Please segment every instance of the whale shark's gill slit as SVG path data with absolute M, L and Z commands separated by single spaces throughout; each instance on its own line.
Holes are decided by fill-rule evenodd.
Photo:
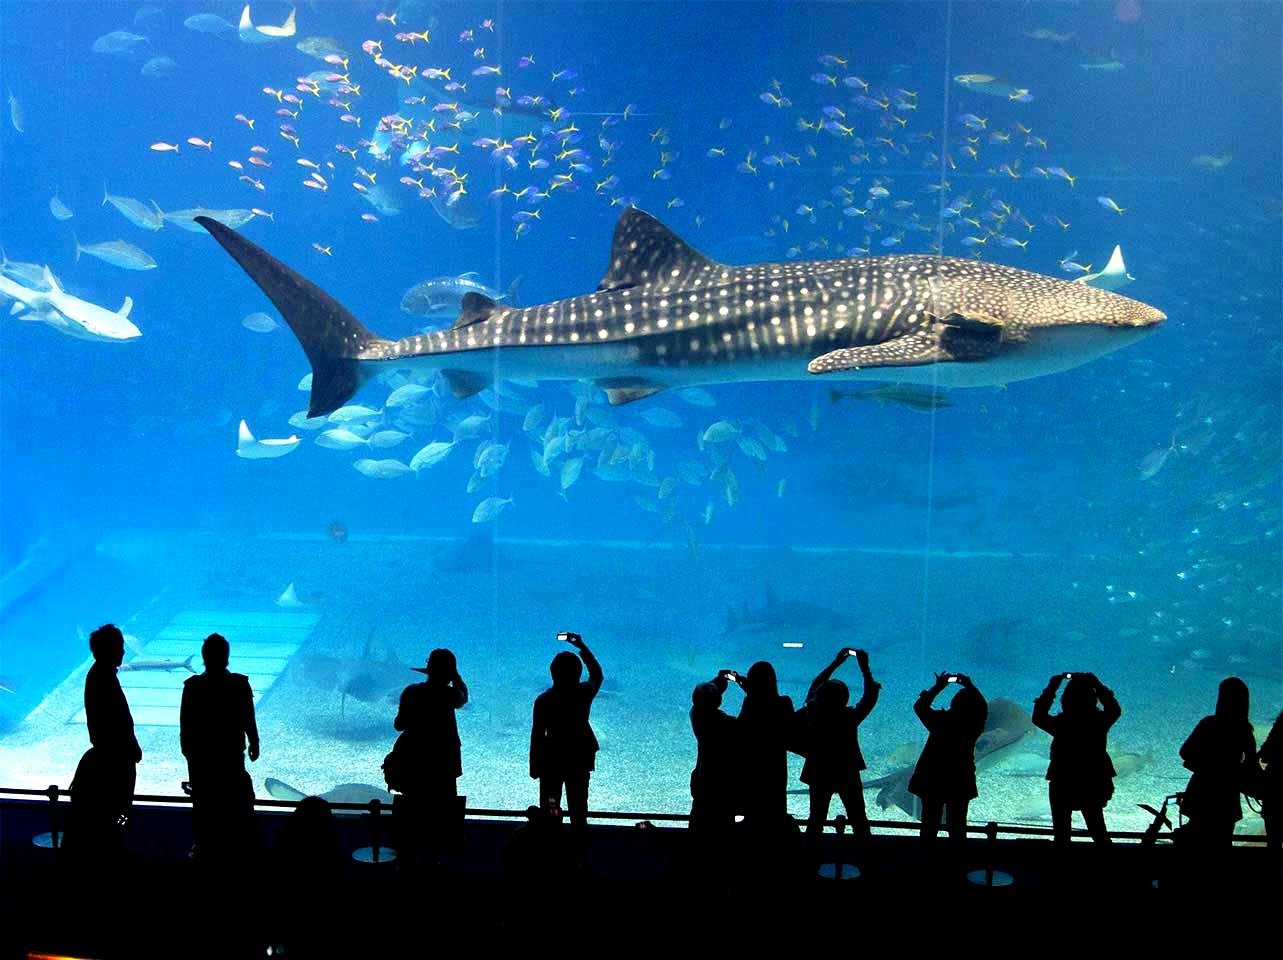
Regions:
M 311 365 L 313 375 L 308 417 L 322 416 L 339 408 L 353 396 L 361 383 L 357 359 L 362 350 L 386 342 L 370 331 L 340 303 L 324 291 L 224 224 L 207 217 L 195 217 L 195 221 L 209 232 L 264 292 L 282 315 L 301 344 Z

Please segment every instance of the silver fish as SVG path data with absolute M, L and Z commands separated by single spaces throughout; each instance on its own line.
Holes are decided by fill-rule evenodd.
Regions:
M 77 263 L 82 252 L 112 265 L 125 269 L 142 271 L 157 268 L 157 263 L 149 254 L 124 240 L 115 240 L 98 243 L 83 245 L 74 237 Z
M 104 181 L 102 205 L 110 204 L 118 210 L 124 217 L 137 226 L 152 231 L 157 231 L 163 228 L 166 215 L 152 200 L 150 208 L 139 200 L 133 198 L 111 195 L 108 191 L 106 182 Z

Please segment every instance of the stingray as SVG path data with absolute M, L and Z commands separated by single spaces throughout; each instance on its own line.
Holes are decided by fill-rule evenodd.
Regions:
M 340 718 L 343 714 L 347 698 L 351 697 L 363 703 L 374 703 L 384 699 L 391 699 L 413 681 L 411 669 L 386 650 L 381 658 L 373 658 L 372 653 L 373 627 L 368 635 L 361 657 L 343 657 L 319 654 L 309 654 L 299 659 L 296 676 L 307 685 L 340 693 Z
M 348 803 L 365 804 L 374 799 L 378 799 L 381 803 L 390 805 L 394 799 L 387 790 L 373 785 L 357 783 L 345 783 L 337 785 L 325 792 L 316 795 L 330 803 Z M 265 787 L 269 795 L 277 800 L 296 801 L 304 799 L 309 795 L 280 780 L 269 777 L 265 781 Z
M 984 730 L 976 745 L 975 752 L 977 768 L 981 769 L 993 763 L 1032 729 L 1031 717 L 1019 704 L 1004 698 L 990 700 Z M 881 810 L 893 805 L 918 820 L 921 812 L 919 797 L 907 791 L 916 763 L 899 768 L 887 775 L 864 783 L 864 790 L 878 789 L 877 802 Z

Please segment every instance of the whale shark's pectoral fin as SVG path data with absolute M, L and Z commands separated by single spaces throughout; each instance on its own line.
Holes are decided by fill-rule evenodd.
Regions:
M 633 377 L 595 379 L 594 385 L 606 392 L 608 402 L 612 405 L 621 405 L 645 398 L 663 390 L 663 386 L 641 378 Z
M 1003 332 L 1000 326 L 983 320 L 952 315 L 946 320 L 884 342 L 834 350 L 815 358 L 808 365 L 808 373 L 820 374 L 879 367 L 904 367 L 946 362 L 977 362 L 995 357 L 1001 348 Z

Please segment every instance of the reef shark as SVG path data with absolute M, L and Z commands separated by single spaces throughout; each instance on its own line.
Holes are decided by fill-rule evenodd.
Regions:
M 45 290 L 34 290 L 0 275 L 0 301 L 7 297 L 15 301 L 12 312 L 21 319 L 42 321 L 64 334 L 82 339 L 111 342 L 125 342 L 141 336 L 141 331 L 128 319 L 133 306 L 132 298 L 126 296 L 119 310 L 113 311 L 65 292 L 47 266 L 42 271 Z
M 913 255 L 731 266 L 703 255 L 650 215 L 631 207 L 617 221 L 607 272 L 595 291 L 536 306 L 515 308 L 474 292 L 464 296 L 459 317 L 451 328 L 389 341 L 371 332 L 333 297 L 230 228 L 206 217 L 196 217 L 268 296 L 299 340 L 313 368 L 309 418 L 336 411 L 382 368 L 415 367 L 439 370 L 458 398 L 484 390 L 495 376 L 533 380 L 592 380 L 614 405 L 634 401 L 668 388 L 728 382 L 808 379 L 815 376 L 920 383 L 949 387 L 995 385 L 1067 370 L 1139 340 L 1167 318 L 1153 307 L 1114 293 L 984 261 Z

